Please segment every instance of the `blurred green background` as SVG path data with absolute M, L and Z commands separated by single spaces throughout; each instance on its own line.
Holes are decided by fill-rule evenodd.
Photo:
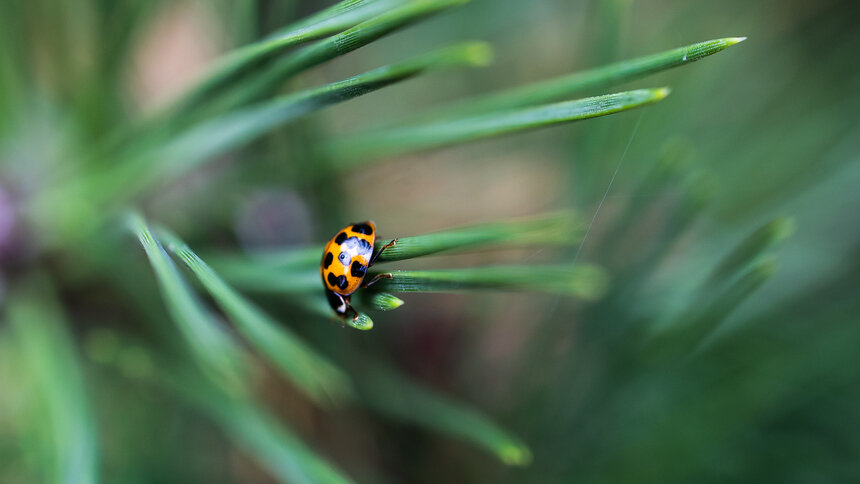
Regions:
M 333 3 L 280 0 L 183 1 L 13 0 L 0 4 L 0 253 L 3 317 L 0 327 L 0 483 L 61 482 L 859 482 L 860 473 L 860 94 L 858 3 L 847 1 L 763 1 L 381 0 L 344 2 L 344 11 L 300 23 Z M 503 119 L 524 105 L 491 104 L 473 118 L 441 105 L 704 41 L 741 35 L 748 39 L 701 61 L 641 78 L 607 79 L 527 105 L 668 85 L 670 96 L 630 112 L 457 144 L 445 135 Z M 324 305 L 316 264 L 324 243 L 344 225 L 374 219 L 382 239 L 407 238 L 383 270 L 402 270 L 370 300 L 356 303 L 372 331 L 343 327 Z M 427 120 L 445 123 L 410 137 L 397 129 Z M 324 92 L 313 89 L 369 71 L 371 76 Z M 273 46 L 289 26 L 305 44 Z M 377 39 L 372 34 L 386 22 L 403 29 Z M 420 57 L 452 44 L 478 40 L 490 44 L 471 44 Z M 388 310 L 388 291 L 406 303 Z

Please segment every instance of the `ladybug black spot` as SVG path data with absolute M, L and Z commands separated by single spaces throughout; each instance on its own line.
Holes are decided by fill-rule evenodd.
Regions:
M 367 270 L 367 267 L 363 265 L 358 261 L 353 261 L 351 268 L 351 275 L 355 277 L 364 277 Z
M 327 280 L 330 285 L 337 287 L 342 290 L 347 287 L 347 279 L 345 275 L 336 276 L 330 272 L 327 277 Z
M 373 233 L 373 228 L 369 224 L 365 223 L 360 223 L 352 225 L 352 230 L 357 233 L 361 234 L 370 235 Z
M 336 237 L 334 240 L 335 243 L 339 245 L 343 243 L 346 239 L 348 235 L 344 232 L 340 232 Z
M 337 279 L 337 287 L 341 289 L 341 290 L 346 289 L 346 288 L 348 284 L 347 279 L 345 275 L 339 275 Z
M 330 252 L 326 255 L 323 266 L 325 270 L 326 269 L 330 266 L 333 261 L 333 253 Z

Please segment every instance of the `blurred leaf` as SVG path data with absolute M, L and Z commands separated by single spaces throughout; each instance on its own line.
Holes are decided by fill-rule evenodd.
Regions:
M 769 249 L 788 238 L 794 231 L 794 220 L 788 217 L 778 217 L 758 228 L 740 242 L 720 260 L 708 278 L 692 296 L 687 309 L 671 321 L 657 327 L 658 338 L 666 338 L 662 344 L 668 354 L 679 354 L 691 351 L 699 347 L 739 305 L 775 274 L 778 265 L 775 256 L 766 253 Z
M 480 413 L 416 384 L 409 378 L 381 365 L 373 364 L 363 369 L 360 378 L 356 378 L 357 387 L 361 397 L 373 409 L 389 417 L 430 428 L 463 440 L 487 450 L 508 465 L 528 465 L 531 461 L 531 453 L 526 445 Z
M 7 319 L 10 324 L 16 347 L 20 352 L 24 369 L 40 394 L 41 405 L 32 410 L 45 409 L 45 414 L 34 415 L 34 421 L 22 422 L 25 431 L 38 433 L 39 429 L 27 426 L 45 427 L 52 453 L 48 458 L 39 461 L 42 482 L 84 483 L 97 482 L 99 472 L 97 431 L 86 393 L 86 384 L 74 340 L 67 326 L 67 322 L 47 280 L 37 276 L 11 291 L 7 304 Z
M 344 0 L 320 12 L 280 29 L 262 40 L 234 50 L 219 60 L 210 73 L 173 107 L 171 111 L 183 111 L 207 99 L 214 91 L 249 71 L 258 67 L 264 62 L 289 47 L 339 32 L 400 5 L 404 4 L 407 0 Z
M 333 464 L 310 449 L 287 427 L 252 400 L 241 397 L 237 398 L 225 393 L 219 388 L 209 384 L 206 380 L 180 367 L 173 367 L 160 372 L 161 382 L 182 398 L 209 416 L 235 442 L 276 477 L 279 482 L 290 483 L 345 483 L 352 482 Z
M 750 267 L 738 279 L 722 290 L 709 293 L 707 299 L 693 301 L 688 309 L 680 316 L 667 325 L 657 328 L 653 338 L 649 343 L 650 351 L 657 359 L 667 361 L 693 353 L 705 340 L 737 307 L 754 293 L 775 274 L 777 267 L 776 258 L 764 258 Z
M 285 55 L 255 77 L 235 86 L 232 90 L 220 97 L 214 110 L 230 109 L 268 94 L 282 82 L 292 76 L 312 67 L 355 50 L 382 37 L 447 9 L 466 3 L 469 0 L 412 0 L 402 5 L 388 10 L 345 31 L 290 54 Z
M 124 143 L 148 144 L 157 142 L 163 136 L 171 133 L 190 111 L 211 105 L 213 98 L 226 88 L 234 87 L 234 92 L 241 89 L 240 80 L 255 69 L 262 70 L 262 65 L 287 48 L 338 32 L 402 4 L 409 0 L 345 0 L 316 14 L 284 27 L 263 40 L 234 50 L 220 59 L 208 74 L 177 101 L 162 112 L 135 125 L 127 125 L 114 133 L 90 156 L 94 158 L 105 157 L 114 149 Z
M 374 285 L 374 289 L 397 292 L 453 292 L 467 290 L 488 289 L 518 291 L 536 291 L 566 294 L 572 294 L 584 299 L 591 300 L 600 298 L 606 291 L 608 284 L 608 277 L 602 269 L 596 266 L 578 264 L 574 266 L 565 265 L 543 266 L 504 266 L 437 270 L 391 271 L 393 279 L 382 279 Z M 369 273 L 368 278 L 375 274 Z
M 712 287 L 733 276 L 741 271 L 770 248 L 790 236 L 795 231 L 794 219 L 787 217 L 779 217 L 765 224 L 751 234 L 734 248 L 731 252 L 727 254 L 714 270 L 706 283 L 705 287 Z
M 330 361 L 312 349 L 300 338 L 246 299 L 227 284 L 201 259 L 185 244 L 174 235 L 162 229 L 159 234 L 168 244 L 169 249 L 184 261 L 195 274 L 219 306 L 236 326 L 238 330 L 257 350 L 263 354 L 289 379 L 318 403 L 337 402 L 349 396 L 351 389 L 351 384 L 347 376 Z
M 186 343 L 206 374 L 232 393 L 242 391 L 249 370 L 245 365 L 243 350 L 213 315 L 207 311 L 183 278 L 158 240 L 153 237 L 141 216 L 133 214 L 128 217 L 128 227 L 138 238 L 145 250 L 150 263 L 155 273 L 166 306 Z
M 345 80 L 305 90 L 233 112 L 202 123 L 183 133 L 163 145 L 154 146 L 109 169 L 105 168 L 87 178 L 79 186 L 63 187 L 56 193 L 50 193 L 40 206 L 56 206 L 58 199 L 75 198 L 96 193 L 99 200 L 128 200 L 155 184 L 161 185 L 198 167 L 203 163 L 227 151 L 242 146 L 267 133 L 276 127 L 312 112 L 356 97 L 427 72 L 459 66 L 475 66 L 485 64 L 491 55 L 489 45 L 479 42 L 467 42 L 434 51 L 409 60 L 376 69 Z
M 353 481 L 344 475 L 334 464 L 318 455 L 310 449 L 294 434 L 288 430 L 271 415 L 249 402 L 222 398 L 221 401 L 214 400 L 200 403 L 210 407 L 210 412 L 233 438 L 276 476 L 281 483 L 348 483 Z
M 323 154 L 337 166 L 346 168 L 378 159 L 461 143 L 569 122 L 607 115 L 647 105 L 664 99 L 670 92 L 668 88 L 635 90 L 540 106 L 498 111 L 473 115 L 463 115 L 417 125 L 410 125 L 363 133 L 331 141 L 323 150 Z
M 826 474 L 855 475 L 854 468 L 843 469 L 841 456 L 830 462 L 810 453 L 822 452 L 829 456 L 836 449 L 851 450 L 851 445 L 809 446 L 809 423 L 814 425 L 818 436 L 829 442 L 847 442 L 857 429 L 857 420 L 848 423 L 845 412 L 821 412 L 822 408 L 851 406 L 855 399 L 860 368 L 853 363 L 860 337 L 857 325 L 844 324 L 844 315 L 858 310 L 857 297 L 844 298 L 840 284 L 831 284 L 820 292 L 745 325 L 737 335 L 718 342 L 682 365 L 675 365 L 662 371 L 639 374 L 637 384 L 618 395 L 611 413 L 600 417 L 614 422 L 623 428 L 600 456 L 606 460 L 600 473 L 603 482 L 648 482 L 673 476 L 672 482 L 684 482 L 692 475 L 698 475 L 715 456 L 737 459 L 740 464 L 732 474 L 745 476 L 784 475 L 790 481 L 811 460 L 827 466 Z M 799 453 L 789 458 L 802 460 L 797 464 L 783 461 L 786 452 L 797 444 Z M 836 293 L 834 304 L 819 308 L 814 302 Z M 780 469 L 760 468 L 763 457 L 779 464 Z M 670 458 L 682 454 L 684 459 Z M 747 462 L 743 456 L 751 453 Z
M 352 481 L 341 473 L 333 464 L 322 458 L 304 445 L 301 440 L 273 417 L 250 401 L 230 398 L 217 391 L 208 391 L 196 385 L 201 379 L 187 379 L 174 385 L 174 389 L 209 414 L 231 437 L 235 441 L 276 476 L 281 483 L 348 483 Z

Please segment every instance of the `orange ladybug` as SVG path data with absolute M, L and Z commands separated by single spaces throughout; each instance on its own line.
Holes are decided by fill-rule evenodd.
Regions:
M 320 267 L 320 272 L 329 304 L 338 316 L 346 317 L 349 312 L 353 313 L 353 320 L 357 319 L 358 313 L 350 304 L 350 297 L 358 288 L 369 286 L 382 278 L 393 278 L 392 274 L 379 274 L 369 281 L 364 282 L 367 270 L 384 250 L 396 244 L 397 238 L 381 247 L 374 255 L 375 232 L 375 224 L 371 221 L 353 224 L 339 231 L 325 246 Z

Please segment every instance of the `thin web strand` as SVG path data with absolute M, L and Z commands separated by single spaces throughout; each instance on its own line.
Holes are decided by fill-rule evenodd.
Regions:
M 640 115 L 632 131 L 627 144 L 613 173 L 606 190 L 603 195 L 587 228 L 573 260 L 573 264 L 577 261 L 587 239 L 591 229 L 597 218 L 600 210 L 606 199 L 610 191 L 616 177 L 619 172 L 628 151 L 637 132 L 643 116 L 644 116 L 644 110 Z

